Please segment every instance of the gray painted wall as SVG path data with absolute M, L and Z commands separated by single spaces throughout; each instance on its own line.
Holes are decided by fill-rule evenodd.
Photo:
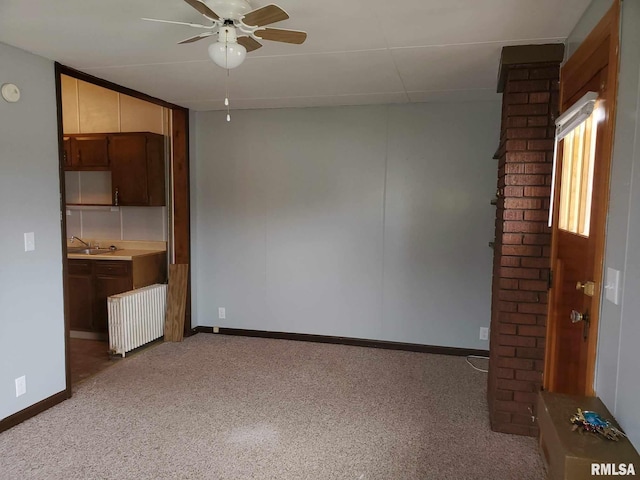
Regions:
M 596 392 L 613 412 L 636 446 L 640 448 L 640 413 L 637 408 L 640 397 L 640 348 L 640 316 L 640 182 L 640 124 L 638 117 L 640 110 L 640 28 L 640 2 L 626 0 L 623 4 L 621 27 L 621 59 L 617 108 L 616 127 L 607 231 L 605 266 L 620 270 L 623 279 L 622 300 L 618 306 L 604 298 L 602 304 L 596 382 Z
M 640 31 L 637 27 L 640 23 L 640 1 L 624 1 L 622 7 L 619 87 L 610 191 L 610 200 L 607 224 L 605 266 L 622 271 L 622 298 L 618 305 L 602 298 L 595 385 L 596 393 L 613 413 L 636 447 L 640 449 L 640 413 L 637 408 L 640 397 L 640 348 L 640 325 L 638 313 L 640 309 L 640 205 L 640 125 L 638 118 L 640 110 Z M 595 0 L 588 9 L 567 42 L 575 49 L 597 23 L 612 4 L 611 0 Z
M 488 348 L 488 342 L 479 340 L 479 327 L 489 326 L 492 252 L 487 244 L 493 237 L 495 210 L 489 203 L 495 192 L 497 164 L 491 157 L 498 144 L 500 104 L 491 102 L 240 111 L 233 112 L 229 125 L 223 112 L 203 112 L 196 115 L 196 157 L 192 170 L 193 246 L 194 324 L 201 325 L 353 337 L 470 348 Z M 226 307 L 226 320 L 218 320 L 217 307 Z
M 0 373 L 0 420 L 65 389 L 64 325 L 63 308 L 61 241 L 57 124 L 53 62 L 0 43 L 0 84 L 11 82 L 19 86 L 22 92 L 22 100 L 11 105 L 0 98 L 0 232 Z M 16 399 L 14 379 L 26 374 L 27 393 Z M 36 248 L 33 252 L 24 252 L 24 232 L 34 232 Z
M 576 25 L 567 39 L 566 44 L 565 56 L 568 58 L 573 54 L 595 27 L 607 11 L 611 8 L 614 0 L 592 0 L 588 7 L 579 21 Z

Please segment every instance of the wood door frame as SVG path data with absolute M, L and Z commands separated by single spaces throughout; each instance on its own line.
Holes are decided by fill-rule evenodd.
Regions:
M 593 382 L 595 374 L 604 259 L 604 251 L 606 236 L 606 220 L 609 203 L 610 175 L 615 127 L 615 119 L 618 85 L 620 11 L 620 0 L 615 0 L 612 6 L 561 69 L 560 80 L 560 107 L 577 92 L 566 93 L 562 87 L 570 82 L 583 84 L 606 66 L 608 77 L 604 100 L 607 104 L 607 120 L 602 137 L 604 155 L 600 160 L 604 177 L 601 190 L 593 193 L 594 197 L 603 200 L 595 206 L 596 225 L 600 227 L 591 234 L 595 236 L 594 280 L 598 285 L 592 302 L 591 325 L 587 348 L 587 363 L 585 395 L 594 396 Z M 549 303 L 543 384 L 543 389 L 552 391 L 555 379 L 557 339 L 555 335 L 558 316 L 553 314 L 555 288 L 551 288 Z M 560 188 L 556 188 L 554 198 L 553 227 L 551 259 L 551 267 L 554 267 L 558 257 L 557 228 L 559 213 L 558 203 Z M 557 162 L 555 175 L 557 187 L 561 163 Z M 608 50 L 601 48 L 609 41 Z M 554 284 L 558 284 L 554 278 Z
M 180 201 L 174 205 L 172 201 L 167 206 L 172 209 L 169 235 L 173 237 L 172 250 L 168 256 L 172 264 L 176 262 L 190 264 L 190 208 L 189 155 L 189 109 L 99 78 L 55 62 L 55 80 L 57 111 L 59 152 L 59 163 L 62 251 L 62 258 L 66 259 L 66 217 L 64 213 L 66 209 L 64 154 L 62 112 L 62 93 L 61 76 L 64 75 L 148 102 L 170 109 L 172 146 L 171 165 L 171 172 L 180 172 L 176 181 L 170 180 L 171 197 Z M 67 262 L 63 260 L 63 301 L 64 307 L 66 398 L 72 397 L 70 350 L 70 319 L 66 297 L 68 289 L 67 278 Z M 193 334 L 190 312 L 191 294 L 189 289 L 187 293 L 187 315 L 185 320 L 184 333 L 185 338 Z

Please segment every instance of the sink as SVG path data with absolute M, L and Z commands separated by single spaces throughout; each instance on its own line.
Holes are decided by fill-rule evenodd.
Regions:
M 67 253 L 74 254 L 81 254 L 92 255 L 107 254 L 112 253 L 116 250 L 108 248 L 88 248 L 72 247 L 67 249 Z

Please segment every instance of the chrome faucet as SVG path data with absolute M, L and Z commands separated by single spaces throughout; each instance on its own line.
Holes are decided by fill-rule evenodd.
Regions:
M 91 245 L 80 238 L 75 236 L 71 236 L 70 240 L 72 244 L 75 240 L 77 240 L 86 246 L 87 248 L 91 248 Z

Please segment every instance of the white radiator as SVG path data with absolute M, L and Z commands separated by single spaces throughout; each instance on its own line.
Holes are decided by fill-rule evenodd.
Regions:
M 108 307 L 108 324 L 110 351 L 114 354 L 121 354 L 123 358 L 127 352 L 161 337 L 164 335 L 164 328 L 166 309 L 167 285 L 161 284 L 157 284 L 108 297 L 107 301 Z

